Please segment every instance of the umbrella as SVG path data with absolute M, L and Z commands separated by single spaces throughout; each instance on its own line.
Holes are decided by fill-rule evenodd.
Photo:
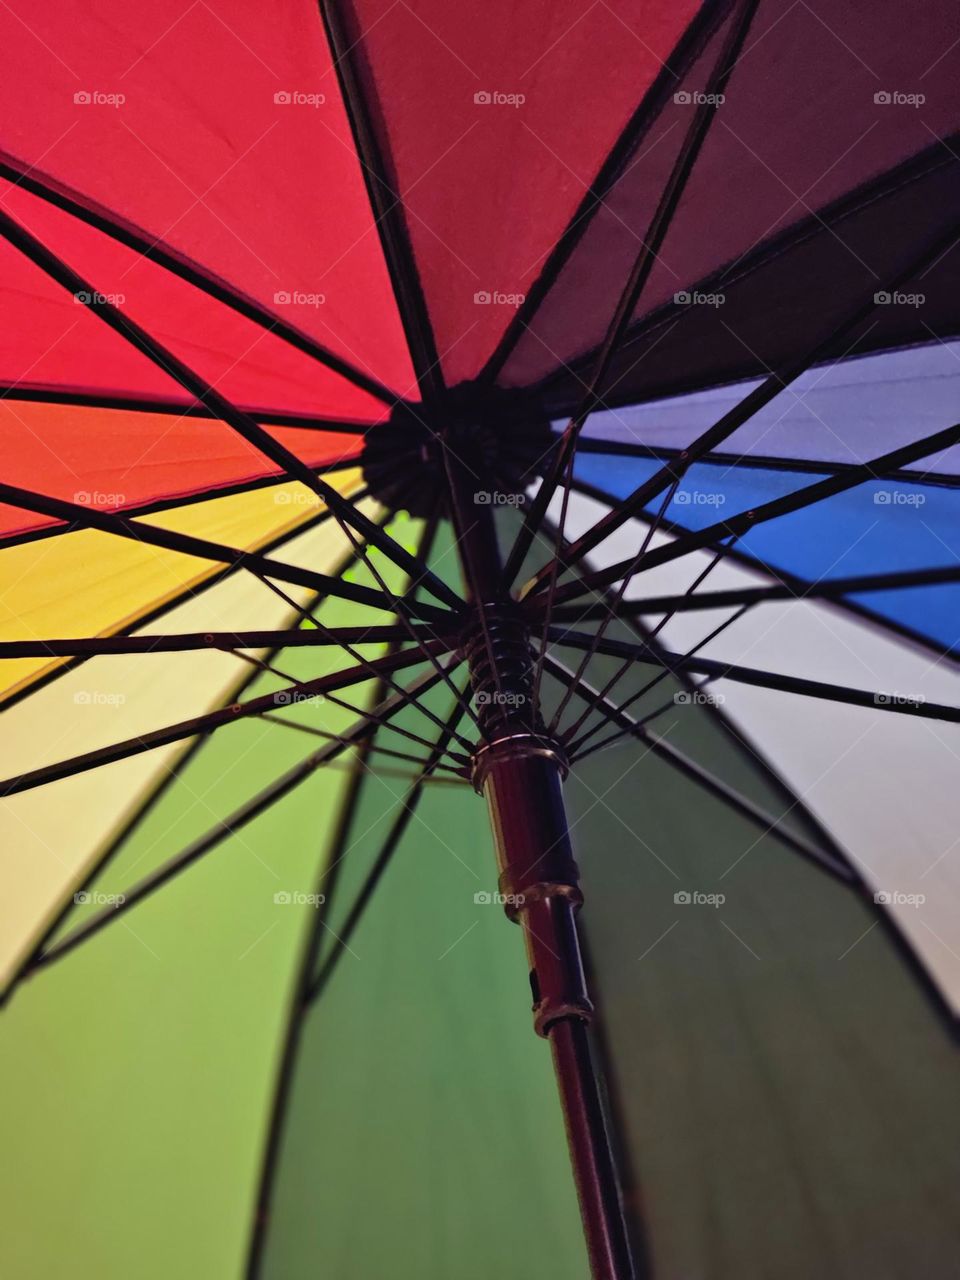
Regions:
M 0 252 L 6 322 L 0 347 L 0 701 L 5 1122 L 3 1269 L 11 1276 L 395 1277 L 882 1277 L 958 1275 L 955 1027 L 960 995 L 957 874 L 958 582 L 958 16 L 946 3 L 648 0 L 447 6 L 433 0 L 128 5 L 58 0 L 37 10 L 2 7 L 9 71 L 0 84 Z

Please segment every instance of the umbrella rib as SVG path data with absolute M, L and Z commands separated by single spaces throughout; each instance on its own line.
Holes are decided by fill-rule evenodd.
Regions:
M 732 0 L 706 1 L 683 31 L 681 37 L 607 155 L 560 238 L 551 250 L 544 266 L 479 377 L 486 382 L 494 382 L 590 225 L 594 214 L 601 208 L 621 177 L 627 164 L 652 126 L 658 119 L 676 88 L 733 6 Z
M 574 542 L 565 568 L 580 560 L 608 536 L 638 513 L 656 496 L 735 431 L 813 365 L 831 357 L 842 342 L 874 312 L 879 294 L 875 292 L 868 301 L 859 303 L 826 337 L 820 338 L 800 356 L 771 371 L 761 384 L 749 393 L 686 448 L 675 466 L 668 462 Z M 884 286 L 893 293 L 956 242 L 957 228 L 954 224 L 948 234 L 939 236 Z M 540 569 L 524 592 L 542 591 L 543 582 L 553 571 L 552 564 Z
M 463 712 L 462 703 L 458 700 L 446 722 L 420 775 L 400 802 L 401 808 L 384 841 L 345 920 L 344 924 L 335 937 L 329 953 L 321 969 L 307 989 L 304 998 L 306 1008 L 316 1001 L 326 988 L 362 917 L 382 877 L 394 855 L 416 811 L 423 793 L 423 786 L 440 763 Z
M 113 837 L 106 848 L 98 855 L 94 865 L 87 870 L 86 883 L 90 885 L 118 853 L 171 786 L 179 779 L 189 762 L 209 738 L 209 732 L 197 736 L 189 743 L 171 767 L 167 769 L 160 781 L 150 789 L 144 801 Z M 72 900 L 68 899 L 38 941 L 33 952 L 10 985 L 10 990 L 54 935 L 74 905 Z M 258 672 L 252 671 L 245 674 L 233 687 L 228 701 L 236 701 L 258 679 Z M 344 573 L 354 561 L 354 556 L 346 556 L 341 564 L 340 573 Z M 295 616 L 301 620 L 304 615 L 306 606 L 296 606 Z M 273 658 L 282 646 L 278 646 L 267 653 L 268 658 Z
M 264 713 L 260 718 L 264 721 L 315 737 L 330 741 L 339 740 L 339 736 L 315 726 L 286 719 L 276 713 Z M 422 769 L 429 762 L 426 758 L 380 746 L 370 745 L 369 754 L 378 754 L 413 764 Z M 461 779 L 465 777 L 462 765 L 460 768 L 446 764 L 438 764 L 437 770 L 451 773 Z M 433 744 L 424 739 L 425 744 L 432 748 Z
M 595 644 L 584 652 L 575 675 L 576 680 L 584 676 L 587 668 L 615 615 L 614 611 L 621 602 L 631 579 L 626 575 L 620 584 L 608 610 L 595 633 Z M 677 487 L 676 481 L 666 492 L 654 519 L 650 521 L 641 546 L 641 555 L 646 551 L 662 521 L 667 507 L 672 499 Z M 556 590 L 557 578 L 555 573 L 551 579 L 551 586 L 544 611 L 543 638 L 541 649 L 541 658 L 546 649 L 548 633 L 552 614 L 552 600 Z M 558 731 L 561 718 L 573 694 L 569 687 L 562 698 L 551 723 L 551 732 Z M 572 735 L 581 722 L 589 716 L 593 708 L 588 706 L 568 732 Z M 555 554 L 557 560 L 565 544 L 562 533 L 558 532 Z M 616 676 L 602 690 L 602 695 L 607 696 Z
M 852 868 L 801 837 L 781 827 L 782 817 L 777 818 L 659 736 L 649 732 L 630 717 L 620 712 L 616 706 L 609 704 L 604 710 L 623 725 L 625 737 L 634 736 L 644 743 L 654 755 L 666 761 L 763 831 L 846 883 L 857 884 L 857 876 Z M 574 682 L 578 696 L 593 699 L 598 693 L 586 683 L 573 681 L 573 674 L 565 665 L 552 657 L 547 657 L 547 664 L 551 674 L 563 684 Z
M 732 545 L 732 543 L 718 549 L 708 563 L 690 585 L 684 598 L 693 597 L 699 587 L 713 571 Z M 749 606 L 743 605 L 692 648 L 686 656 L 692 656 L 744 614 Z M 601 694 L 607 699 L 614 687 L 632 667 L 632 659 L 626 659 L 602 687 Z M 666 667 L 622 705 L 624 709 L 640 700 L 670 673 Z M 668 612 L 659 620 L 647 639 L 651 644 L 675 616 L 673 612 Z M 587 719 L 589 711 L 585 711 L 567 731 L 566 738 L 568 742 Z M 586 732 L 570 748 L 571 754 L 578 749 L 598 731 L 595 727 Z M 596 634 L 602 639 L 613 616 L 612 612 L 603 621 Z M 593 645 L 589 653 L 595 653 L 597 645 Z M 623 599 L 619 594 L 616 604 Z
M 231 652 L 237 649 L 255 649 L 340 646 L 346 644 L 379 644 L 408 639 L 406 630 L 398 625 L 316 628 L 279 630 L 113 636 L 0 642 L 0 659 L 165 653 L 208 649 Z M 419 629 L 415 632 L 416 643 L 441 638 L 436 632 Z
M 20 382 L 8 383 L 0 382 L 0 400 L 61 405 L 143 413 L 184 418 L 217 419 L 217 415 L 204 404 L 172 401 L 140 396 L 78 391 L 59 386 Z M 371 424 L 347 420 L 321 418 L 312 415 L 252 408 L 247 409 L 262 426 L 286 427 L 358 436 L 363 436 Z
M 274 578 L 347 600 L 392 612 L 397 608 L 385 595 L 370 588 L 265 557 L 254 550 L 241 550 L 202 538 L 144 523 L 116 512 L 101 511 L 10 485 L 0 483 L 0 501 L 64 521 L 71 529 L 78 526 L 97 530 L 188 555 L 248 569 L 257 576 Z M 420 617 L 449 618 L 449 613 L 434 606 L 404 601 L 403 608 L 412 610 Z
M 418 558 L 422 564 L 429 565 L 440 521 L 439 514 L 435 511 L 425 523 L 417 551 Z M 481 722 L 468 697 L 461 693 L 451 676 L 440 664 L 438 659 L 431 657 L 431 662 L 442 676 L 448 688 L 478 729 L 482 732 Z M 402 623 L 413 637 L 413 629 L 409 620 L 401 611 L 397 611 Z M 411 582 L 407 588 L 415 594 L 418 586 L 418 582 Z M 457 733 L 457 740 L 464 744 L 464 739 Z M 435 717 L 431 717 L 439 724 Z
M 891 633 L 954 663 L 960 663 L 960 649 L 955 646 L 945 647 L 924 634 L 850 596 L 827 597 L 833 606 L 886 633 Z M 813 585 L 819 585 L 754 557 L 734 546 L 728 553 L 733 562 L 754 574 L 793 591 L 796 596 Z M 579 602 L 563 605 L 554 610 L 554 621 L 584 620 L 602 617 L 602 603 L 585 606 L 585 612 L 574 612 L 581 607 Z M 574 489 L 585 496 L 609 506 L 612 500 L 609 494 L 581 480 L 576 480 Z M 619 612 L 620 619 L 636 630 L 637 615 L 633 608 L 643 603 L 639 601 L 628 602 Z M 690 530 L 669 520 L 663 520 L 663 529 L 676 537 L 683 536 Z M 540 616 L 536 603 L 538 597 L 534 594 L 527 603 L 528 608 L 533 607 L 534 616 Z M 649 522 L 649 513 L 641 512 L 636 518 L 642 522 Z M 576 575 L 582 580 L 585 575 L 582 570 Z
M 451 647 L 447 640 L 433 631 L 429 632 L 430 640 L 421 640 L 405 613 L 399 601 L 360 546 L 355 545 L 356 552 L 375 576 L 378 583 L 394 604 L 396 612 L 408 635 L 452 691 L 456 699 L 462 697 L 452 679 L 432 649 L 430 641 L 444 642 L 446 650 Z M 437 517 L 426 522 L 418 550 L 418 558 L 424 565 L 428 562 L 438 523 Z M 347 641 L 340 640 L 341 647 L 356 661 L 374 671 L 368 660 Z M 296 604 L 278 585 L 264 578 L 264 584 L 291 604 Z M 427 708 L 417 704 L 422 713 L 442 728 L 442 721 Z M 322 632 L 328 631 L 328 627 L 311 611 L 309 616 L 315 627 Z M 418 581 L 408 581 L 407 590 L 415 597 L 419 585 Z M 457 735 L 458 742 L 470 752 L 472 746 L 464 737 Z M 480 725 L 470 705 L 464 701 L 463 706 Z M 385 676 L 385 683 L 396 689 L 396 683 Z
M 620 619 L 665 613 L 694 612 L 774 601 L 790 601 L 808 599 L 835 599 L 849 594 L 866 593 L 960 583 L 960 566 L 942 567 L 799 582 L 796 588 L 786 583 L 777 583 L 767 586 L 732 588 L 697 594 L 669 595 L 622 602 L 615 615 Z M 553 612 L 553 623 L 587 621 L 602 616 L 603 605 L 578 607 L 572 605 Z
M 800 244 L 823 231 L 825 222 L 831 227 L 914 182 L 955 163 L 953 152 L 960 139 L 960 133 L 954 131 L 935 141 L 893 169 L 884 171 L 874 179 L 841 196 L 818 211 L 792 224 L 733 264 L 727 263 L 696 281 L 694 288 L 698 292 L 708 293 L 726 290 L 745 279 Z M 627 337 L 625 350 L 667 326 L 672 327 L 677 322 L 678 304 L 671 301 L 662 304 L 642 319 Z M 571 375 L 581 382 L 580 369 L 589 368 L 595 352 L 591 350 L 548 375 L 539 383 L 540 392 L 552 402 L 556 400 L 550 390 L 558 381 Z M 637 401 L 635 394 L 609 396 L 606 400 L 611 408 L 619 408 Z M 737 381 L 752 376 L 750 371 L 733 374 L 723 381 Z M 675 389 L 675 394 L 702 389 L 698 384 Z
M 367 658 L 348 642 L 341 641 L 340 647 L 361 666 L 380 679 L 390 688 L 397 692 L 403 692 L 396 681 L 376 667 L 376 660 Z M 417 642 L 417 647 L 423 658 L 429 660 L 441 678 L 452 684 L 451 678 L 429 646 L 429 642 Z M 414 699 L 413 703 L 422 714 L 442 729 L 443 723 L 431 710 Z M 297 683 L 296 678 L 272 665 L 263 668 L 293 684 Z M 254 655 L 242 653 L 233 648 L 232 653 L 243 660 L 263 666 L 262 660 Z M 265 585 L 270 586 L 296 609 L 296 602 L 274 584 L 265 581 Z M 328 629 L 311 610 L 308 615 L 313 624 L 323 633 Z M 458 735 L 459 743 L 470 752 L 472 744 Z M 358 714 L 362 714 L 359 709 L 345 704 Z M 440 637 L 432 637 L 439 642 L 444 643 Z M 451 647 L 446 643 L 445 651 Z
M 685 671 L 795 694 L 884 711 L 955 723 L 960 723 L 960 708 L 928 701 L 921 695 L 869 691 L 838 684 L 791 676 L 700 657 L 691 658 L 685 655 L 609 639 L 603 641 L 599 650 L 611 656 L 630 657 L 631 661 L 659 665 L 665 662 L 674 672 Z M 553 628 L 550 637 L 555 643 L 574 648 L 588 647 L 594 638 L 591 634 Z
M 764 522 L 808 507 L 899 469 L 904 461 L 912 461 L 948 448 L 960 442 L 960 424 L 954 424 L 941 431 L 877 457 L 842 474 L 831 476 L 707 527 L 694 531 L 688 530 L 671 542 L 646 553 L 642 560 L 634 556 L 602 569 L 582 575 L 579 582 L 569 584 L 557 593 L 557 600 L 563 603 L 580 595 L 584 589 L 597 589 L 617 581 L 625 574 L 632 574 L 663 564 L 729 536 L 740 537 Z
M 133 619 L 117 632 L 117 636 L 128 636 L 136 629 L 141 629 L 166 616 L 178 607 L 188 598 L 195 599 L 233 575 L 241 566 L 235 563 L 212 572 L 200 582 L 188 587 L 174 596 Z M 88 657 L 78 656 L 61 663 L 34 679 L 31 683 L 12 694 L 0 696 L 0 710 L 5 709 L 72 671 L 87 661 Z M 332 516 L 326 509 L 293 530 L 288 530 L 275 537 L 260 548 L 261 552 L 273 550 L 318 527 Z M 353 557 L 348 555 L 341 563 L 340 574 L 352 563 Z M 315 592 L 317 599 L 324 598 Z
M 37 167 L 25 165 L 9 153 L 0 151 L 0 176 L 85 223 L 184 280 L 290 345 L 321 363 L 385 404 L 392 404 L 395 397 L 385 386 L 293 325 L 279 318 L 253 299 L 237 291 L 218 278 L 208 275 L 189 259 L 100 206 L 95 207 L 80 200 L 63 185 L 41 176 Z
M 151 731 L 145 734 L 33 770 L 0 782 L 0 796 L 15 794 L 174 742 L 204 732 L 213 730 L 283 704 L 283 698 L 306 697 L 355 684 L 369 678 L 369 668 L 356 666 L 298 683 L 287 688 Z M 370 663 L 375 675 L 379 675 L 424 662 L 423 654 L 415 650 L 407 650 L 397 654 L 385 656 Z
M 628 329 L 635 310 L 666 237 L 676 211 L 705 142 L 756 11 L 759 0 L 744 0 L 709 76 L 706 91 L 694 113 L 614 311 L 579 408 L 566 427 L 551 460 L 550 471 L 541 484 L 504 567 L 504 581 L 507 586 L 514 582 L 561 479 L 566 478 L 557 536 L 564 537 L 571 474 L 578 437 L 590 414 L 602 403 L 601 392 L 614 357 Z M 552 586 L 557 580 L 559 553 L 559 543 L 552 558 L 549 576 Z
M 121 514 L 130 515 L 135 511 L 137 517 L 165 512 L 169 510 L 183 508 L 223 496 L 277 486 L 283 483 L 283 477 L 272 476 L 264 483 L 258 481 L 243 487 L 227 487 L 206 492 L 201 496 L 187 495 L 180 498 L 163 500 L 132 509 L 124 508 Z M 0 549 L 59 536 L 65 532 L 60 522 L 52 525 L 46 524 L 18 533 L 0 536 Z M 295 528 L 287 528 L 259 548 L 260 554 L 273 549 L 326 520 L 333 518 L 333 512 L 324 507 Z M 351 493 L 353 500 L 359 502 L 370 498 L 369 489 L 363 486 Z
M 316 909 L 301 952 L 294 991 L 291 1000 L 282 1056 L 276 1080 L 268 1135 L 261 1166 L 256 1212 L 248 1255 L 246 1273 L 249 1279 L 258 1276 L 269 1216 L 270 1203 L 282 1131 L 305 1012 L 304 996 L 313 976 L 329 910 L 334 897 L 344 859 L 349 851 L 347 842 L 370 774 L 368 759 L 379 733 L 377 728 L 360 742 L 353 761 L 354 766 L 339 813 L 335 829 L 316 884 L 317 893 L 323 892 L 324 900 Z M 374 696 L 378 702 L 386 692 L 381 682 Z M 429 752 L 434 744 L 426 743 Z
M 78 926 L 33 961 L 31 971 L 44 967 L 65 955 L 112 921 L 119 918 L 200 858 L 282 799 L 319 768 L 333 760 L 374 732 L 385 717 L 393 714 L 406 704 L 400 695 L 392 695 L 379 705 L 377 717 L 365 716 L 351 727 L 341 738 L 314 752 L 273 780 L 270 784 L 132 887 L 123 896 L 123 901 L 96 913 L 85 924 Z M 435 672 L 429 672 L 421 676 L 407 692 L 415 696 L 440 681 Z
M 726 469 L 739 468 L 746 470 L 779 471 L 808 473 L 820 476 L 846 473 L 856 467 L 858 463 L 753 453 L 740 455 L 734 453 L 710 452 L 700 460 L 702 464 Z M 595 454 L 610 458 L 621 456 L 659 461 L 681 461 L 684 450 L 602 438 L 581 436 L 578 442 L 578 452 L 582 454 Z M 960 487 L 960 473 L 905 470 L 892 473 L 889 478 L 907 484 L 911 483 L 934 487 L 951 488 Z
M 374 522 L 359 510 L 333 486 L 327 484 L 308 466 L 247 414 L 235 406 L 202 377 L 190 368 L 118 307 L 114 305 L 6 212 L 0 209 L 0 232 L 12 245 L 112 329 L 197 398 L 208 405 L 219 417 L 265 456 L 275 462 L 289 477 L 300 481 L 325 501 L 346 533 L 348 525 L 411 576 L 421 574 L 425 585 L 437 599 L 455 608 L 463 603 L 455 592 L 423 566 L 417 566 L 416 559 Z
M 403 202 L 388 179 L 388 167 L 378 141 L 370 104 L 363 90 L 360 73 L 354 61 L 354 52 L 359 42 L 348 35 L 346 21 L 336 0 L 318 0 L 319 12 L 333 57 L 334 66 L 379 239 L 423 400 L 428 405 L 435 403 L 444 391 L 444 379 L 427 306 L 403 214 Z
M 684 653 L 684 660 L 690 659 L 742 617 L 750 607 L 749 603 L 744 604 Z M 659 672 L 640 689 L 620 704 L 620 711 L 624 712 L 644 697 L 669 676 L 679 677 L 679 672 L 664 661 L 663 669 Z M 585 744 L 599 732 L 600 726 L 596 725 L 567 746 L 570 756 L 582 756 Z M 652 713 L 641 717 L 637 723 L 643 725 L 660 714 L 664 706 Z M 592 747 L 588 755 L 614 739 L 615 734 Z M 618 674 L 623 673 L 633 665 L 633 659 L 626 659 Z M 657 627 L 649 634 L 649 643 L 654 643 L 661 628 Z M 603 694 L 608 695 L 610 691 L 606 686 Z M 662 658 L 664 653 L 660 648 L 659 653 Z M 575 730 L 575 725 L 570 731 L 571 735 Z
M 127 517 L 142 517 L 185 508 L 213 500 L 275 488 L 279 490 L 286 478 L 277 472 L 225 485 L 205 487 L 192 492 L 124 506 L 118 509 Z M 58 525 L 46 524 L 23 532 L 10 535 L 0 534 L 0 549 L 49 537 L 59 536 L 64 530 Z M 330 474 L 340 471 L 359 469 L 360 455 L 317 467 L 317 470 Z M 359 488 L 351 495 L 356 502 L 369 495 L 367 490 Z

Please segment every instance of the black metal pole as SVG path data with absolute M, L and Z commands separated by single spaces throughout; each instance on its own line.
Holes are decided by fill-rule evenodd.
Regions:
M 633 1280 L 634 1272 L 622 1208 L 620 1188 L 587 1032 L 593 1009 L 587 990 L 575 915 L 583 902 L 561 791 L 567 765 L 559 746 L 547 737 L 533 697 L 532 652 L 528 627 L 516 605 L 503 593 L 501 564 L 491 504 L 475 500 L 479 486 L 469 466 L 446 451 L 451 512 L 475 626 L 467 654 L 484 736 L 473 761 L 473 783 L 487 801 L 494 836 L 502 899 L 508 916 L 523 928 L 529 966 L 535 1029 L 550 1042 L 593 1280 Z

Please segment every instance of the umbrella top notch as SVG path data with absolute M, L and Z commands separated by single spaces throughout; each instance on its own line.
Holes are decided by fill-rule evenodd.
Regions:
M 477 382 L 464 382 L 444 392 L 435 408 L 418 402 L 398 401 L 388 419 L 367 432 L 360 462 L 372 495 L 391 511 L 404 511 L 420 519 L 439 512 L 449 517 L 448 484 L 444 461 L 444 448 L 459 461 L 472 488 L 471 497 L 480 505 L 522 504 L 527 487 L 542 475 L 554 441 L 547 412 L 538 398 L 525 391 L 493 387 Z

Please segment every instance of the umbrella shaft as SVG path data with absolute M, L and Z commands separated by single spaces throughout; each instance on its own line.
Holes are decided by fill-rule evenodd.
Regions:
M 593 1013 L 586 986 L 576 920 L 582 900 L 562 796 L 563 760 L 540 737 L 518 734 L 491 743 L 479 756 L 476 781 L 487 801 L 495 839 L 501 897 L 508 915 L 523 928 L 530 972 L 536 1031 L 550 1041 L 576 1186 L 594 1280 L 632 1280 L 634 1274 L 623 1216 L 616 1169 L 605 1119 L 596 1069 L 590 1050 L 587 1025 Z
M 630 1280 L 634 1273 L 621 1207 L 619 1184 L 589 1045 L 587 1027 L 581 1020 L 565 1019 L 555 1023 L 550 1030 L 549 1036 L 584 1229 L 594 1280 Z
M 593 1280 L 634 1280 L 615 1167 L 586 1026 L 594 1012 L 587 991 L 576 920 L 582 900 L 561 791 L 566 764 L 559 746 L 546 735 L 535 697 L 530 636 L 523 615 L 506 593 L 492 506 L 474 493 L 478 474 L 463 463 L 458 450 L 446 452 L 450 509 L 469 601 L 475 613 L 474 635 L 465 648 L 484 739 L 474 758 L 473 782 L 486 799 L 494 835 L 502 899 L 508 916 L 523 927 L 533 996 L 535 1029 L 550 1040 Z

